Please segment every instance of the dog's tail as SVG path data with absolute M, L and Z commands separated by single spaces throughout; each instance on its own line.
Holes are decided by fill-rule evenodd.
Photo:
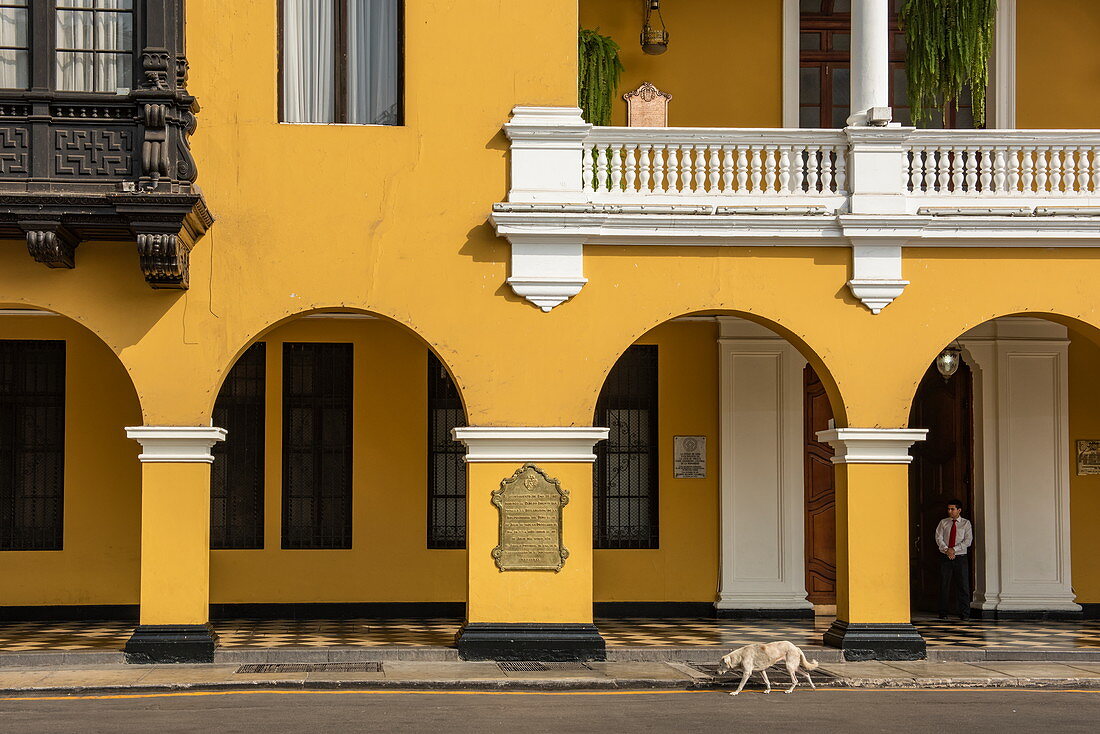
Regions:
M 810 671 L 817 669 L 819 667 L 819 663 L 815 661 L 811 661 L 807 659 L 803 651 L 799 648 L 799 653 L 801 657 L 801 662 L 802 666 L 805 670 Z

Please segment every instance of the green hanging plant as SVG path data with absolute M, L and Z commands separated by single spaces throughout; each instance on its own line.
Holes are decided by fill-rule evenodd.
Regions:
M 994 42 L 994 31 L 998 5 L 997 0 L 906 0 L 900 11 L 900 19 L 907 43 L 907 65 L 909 100 L 913 123 L 917 125 L 927 121 L 938 111 L 942 114 L 947 104 L 954 103 L 957 110 L 960 97 L 967 86 L 971 90 L 975 125 L 981 128 L 985 123 L 986 90 L 988 83 L 988 65 Z
M 610 125 L 612 106 L 623 67 L 619 57 L 620 46 L 609 37 L 601 35 L 597 31 L 581 29 L 579 33 L 579 105 L 586 121 L 594 125 Z

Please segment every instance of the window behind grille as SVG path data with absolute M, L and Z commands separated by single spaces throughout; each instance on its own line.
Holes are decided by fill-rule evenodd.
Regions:
M 433 353 L 429 352 L 428 357 L 428 549 L 465 549 L 466 503 L 465 448 L 451 438 L 451 429 L 465 425 L 465 414 L 457 388 L 445 367 Z
M 0 550 L 62 550 L 63 541 L 64 443 L 65 437 L 65 341 L 0 340 Z
M 215 549 L 262 549 L 264 545 L 264 500 L 266 344 L 261 342 L 251 346 L 234 365 L 221 388 L 214 409 L 213 424 L 227 430 L 227 440 L 214 445 L 212 452 L 214 457 L 211 473 L 211 547 Z
M 321 343 L 285 343 L 283 349 L 283 512 L 282 547 L 289 549 L 351 549 L 352 527 L 353 346 L 349 344 Z
M 606 549 L 627 548 L 657 548 L 659 544 L 658 508 L 658 389 L 657 346 L 637 345 L 629 348 L 616 363 L 605 382 L 597 403 L 595 425 L 609 427 L 609 440 L 597 444 L 594 478 L 594 547 Z

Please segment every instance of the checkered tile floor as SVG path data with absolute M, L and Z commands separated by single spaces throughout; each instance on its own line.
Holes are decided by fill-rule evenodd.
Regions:
M 261 620 L 253 619 L 219 620 L 213 623 L 223 647 L 299 647 L 450 646 L 461 623 L 459 619 L 437 619 Z M 608 646 L 682 647 L 701 646 L 733 647 L 749 643 L 785 639 L 800 645 L 821 645 L 821 636 L 831 622 L 829 618 L 801 621 L 619 618 L 596 620 Z M 1100 647 L 1100 621 L 1055 622 L 991 621 L 973 620 L 965 623 L 918 618 L 915 622 L 930 647 L 976 647 L 1064 649 Z M 110 621 L 84 621 L 80 622 L 20 622 L 0 623 L 0 652 L 60 650 L 120 650 L 133 630 L 133 623 Z

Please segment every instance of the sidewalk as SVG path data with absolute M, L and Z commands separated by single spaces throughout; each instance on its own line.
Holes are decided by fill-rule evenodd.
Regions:
M 715 664 L 663 662 L 515 663 L 396 660 L 380 661 L 329 663 L 264 663 L 152 666 L 127 665 L 0 667 L 0 692 L 1 696 L 85 694 L 143 694 L 171 691 L 252 690 L 274 688 L 323 689 L 558 690 L 732 688 L 739 678 L 714 679 Z M 871 688 L 1060 687 L 1100 689 L 1100 662 L 991 662 L 973 663 L 921 661 L 917 662 L 823 663 L 814 673 L 815 684 L 831 687 Z M 769 674 L 774 689 L 782 690 L 789 681 L 783 668 L 772 668 Z M 747 686 L 758 691 L 764 687 L 758 673 Z

